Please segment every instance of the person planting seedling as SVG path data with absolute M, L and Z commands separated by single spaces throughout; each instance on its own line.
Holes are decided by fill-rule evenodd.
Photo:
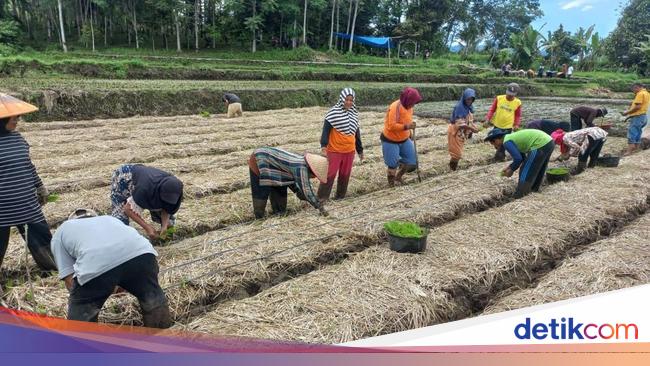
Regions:
M 318 198 L 311 185 L 310 178 L 317 178 L 321 184 L 327 184 L 328 161 L 325 157 L 309 153 L 300 155 L 276 148 L 268 147 L 255 149 L 249 159 L 249 169 L 254 216 L 259 219 L 265 216 L 267 201 L 271 200 L 271 206 L 274 214 L 282 214 L 286 212 L 287 206 L 287 189 L 291 189 L 299 199 L 308 202 L 324 216 L 328 215 L 322 203 Z
M 124 225 L 113 216 L 99 216 L 91 209 L 76 209 L 57 230 L 53 237 L 51 246 L 58 270 L 59 279 L 64 281 L 66 287 L 70 293 L 67 316 L 69 320 L 96 322 L 104 302 L 113 294 L 125 290 L 135 296 L 139 301 L 144 326 L 155 328 L 168 328 L 172 323 L 168 303 L 164 293 L 158 282 L 158 264 L 156 259 L 157 253 L 149 242 L 132 227 Z
M 142 165 L 127 165 L 120 166 L 113 174 L 111 181 L 111 193 L 112 215 L 128 225 L 131 219 L 140 225 L 145 231 L 151 240 L 156 240 L 175 224 L 175 215 L 180 207 L 183 194 L 183 183 L 177 178 L 169 173 L 155 168 Z M 162 229 L 158 232 L 143 219 L 144 209 L 149 210 L 153 221 L 160 224 Z
M 578 165 L 571 174 L 577 175 L 584 171 L 586 167 L 591 168 L 595 166 L 607 136 L 607 132 L 597 126 L 587 128 L 567 133 L 560 129 L 557 130 L 551 135 L 556 145 L 560 146 L 561 156 L 557 159 L 560 161 L 568 160 L 570 156 L 578 157 Z
M 511 177 L 515 171 L 521 168 L 518 185 L 515 195 L 516 198 L 520 198 L 528 194 L 532 191 L 537 192 L 542 184 L 548 163 L 553 152 L 555 145 L 552 138 L 547 134 L 542 131 L 531 129 L 526 129 L 508 134 L 503 130 L 494 128 L 484 140 L 491 143 L 496 150 L 503 149 L 509 153 L 513 159 L 512 163 L 502 171 L 503 176 Z
M 240 98 L 236 95 L 232 93 L 226 93 L 222 96 L 222 100 L 225 104 L 226 109 L 228 118 L 239 117 L 243 116 L 243 111 L 241 102 Z
M 396 184 L 402 184 L 402 178 L 405 173 L 416 171 L 418 167 L 416 149 L 413 137 L 416 126 L 416 124 L 413 120 L 413 110 L 415 105 L 423 100 L 417 89 L 407 87 L 402 92 L 399 99 L 393 102 L 389 107 L 385 117 L 384 128 L 380 136 L 382 144 L 382 152 L 384 161 L 387 167 L 387 178 L 389 186 L 392 187 Z
M 608 114 L 608 110 L 603 107 L 599 108 L 595 108 L 587 106 L 577 106 L 570 111 L 571 127 L 571 131 L 582 129 L 583 123 L 588 127 L 594 127 L 594 120 L 599 117 L 603 117 Z
M 495 98 L 486 117 L 486 121 L 483 125 L 486 129 L 491 123 L 494 127 L 493 130 L 504 135 L 518 130 L 521 122 L 522 104 L 521 100 L 516 97 L 521 87 L 516 83 L 510 83 L 507 87 L 505 95 L 500 95 Z M 503 147 L 498 149 L 494 157 L 495 161 L 505 161 L 505 150 Z
M 474 123 L 473 111 L 474 112 L 473 104 L 476 98 L 476 92 L 472 89 L 468 88 L 463 93 L 459 101 L 456 105 L 453 111 L 449 122 L 447 135 L 448 139 L 448 149 L 450 156 L 449 166 L 452 171 L 456 170 L 462 157 L 465 141 L 471 137 L 473 133 L 477 133 L 479 130 Z

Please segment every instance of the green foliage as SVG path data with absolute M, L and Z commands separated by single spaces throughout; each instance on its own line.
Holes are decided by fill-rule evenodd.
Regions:
M 569 173 L 571 169 L 567 168 L 552 168 L 547 170 L 547 173 L 553 175 L 565 175 Z
M 532 65 L 534 60 L 539 54 L 539 45 L 540 41 L 543 37 L 539 32 L 529 25 L 522 33 L 516 33 L 511 35 L 510 42 L 514 51 L 513 60 L 516 67 L 522 69 L 529 69 Z
M 211 115 L 209 111 L 203 111 L 199 113 L 200 116 L 205 118 L 209 118 Z
M 49 203 L 53 203 L 58 201 L 60 197 L 58 194 L 54 193 L 52 194 L 50 194 L 47 198 L 47 202 Z
M 420 238 L 426 235 L 426 231 L 418 225 L 416 223 L 400 221 L 389 221 L 384 224 L 384 229 L 391 235 L 403 238 Z
M 650 0 L 631 0 L 623 10 L 619 19 L 616 27 L 605 41 L 604 47 L 604 51 L 610 62 L 615 65 L 620 65 L 628 69 L 635 70 L 642 74 L 646 74 L 649 63 L 647 58 L 643 51 L 637 47 L 645 40 L 645 36 L 650 28 Z

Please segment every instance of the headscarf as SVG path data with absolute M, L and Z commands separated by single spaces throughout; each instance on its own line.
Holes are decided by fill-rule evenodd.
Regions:
M 134 177 L 134 190 L 132 195 L 135 202 L 144 209 L 162 209 L 171 215 L 176 213 L 180 207 L 183 193 L 183 183 L 176 177 L 164 171 L 151 167 L 139 166 L 137 173 Z
M 0 136 L 4 136 L 9 135 L 12 131 L 7 129 L 6 127 L 10 120 L 10 118 L 4 118 L 0 119 Z
M 565 134 L 565 131 L 561 129 L 558 129 L 552 133 L 551 137 L 556 145 L 560 146 L 560 150 L 563 155 L 568 149 L 563 142 Z
M 409 87 L 406 87 L 401 93 L 400 98 L 400 102 L 402 106 L 408 109 L 413 107 L 416 104 L 422 101 L 422 97 L 417 89 Z
M 476 93 L 474 89 L 468 88 L 463 93 L 459 102 L 455 106 L 451 116 L 450 122 L 453 123 L 460 118 L 464 118 L 468 116 L 468 114 L 473 113 L 474 111 L 473 105 L 468 106 L 465 102 L 466 99 L 471 98 L 474 100 L 476 99 Z
M 338 102 L 329 110 L 324 119 L 331 124 L 339 133 L 350 136 L 355 135 L 359 127 L 359 114 L 354 103 L 356 95 L 353 89 L 349 88 L 345 88 L 340 93 Z M 353 106 L 347 111 L 344 107 L 345 100 L 349 96 L 353 96 Z

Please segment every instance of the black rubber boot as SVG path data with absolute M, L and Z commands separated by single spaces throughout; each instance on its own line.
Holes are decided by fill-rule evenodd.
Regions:
M 455 160 L 450 160 L 449 165 L 451 171 L 456 171 L 458 167 L 459 163 L 459 161 Z
M 149 311 L 145 311 L 141 306 L 142 311 L 143 323 L 144 327 L 164 329 L 171 327 L 173 323 L 168 305 L 166 304 L 158 307 Z
M 402 178 L 405 173 L 409 173 L 415 171 L 417 167 L 415 166 L 417 165 L 401 165 L 399 169 L 396 174 L 395 179 L 396 183 L 401 184 L 403 184 Z
M 264 217 L 265 216 L 267 200 L 257 199 L 253 199 L 253 209 L 256 219 L 260 219 Z
M 282 195 L 276 192 L 272 192 L 270 195 L 271 206 L 272 208 L 273 214 L 282 214 L 286 213 L 287 207 L 287 195 Z
M 389 169 L 391 168 L 387 169 L 387 178 L 389 187 L 394 187 L 395 185 L 395 181 L 396 169 Z
M 325 201 L 329 199 L 334 182 L 333 179 L 332 181 L 324 184 L 322 182 L 319 186 L 317 194 L 318 197 L 321 202 Z
M 577 175 L 582 173 L 585 169 L 587 165 L 587 163 L 585 162 L 578 162 L 578 164 L 573 170 L 571 173 L 573 175 Z
M 338 181 L 335 197 L 338 200 L 345 198 L 346 194 L 347 194 L 348 182 L 341 182 L 341 180 Z

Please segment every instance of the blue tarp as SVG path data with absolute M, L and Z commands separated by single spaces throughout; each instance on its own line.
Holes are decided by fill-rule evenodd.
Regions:
M 382 37 L 362 36 L 358 36 L 354 35 L 354 42 L 366 45 L 377 48 L 387 49 L 390 44 L 390 48 L 396 48 L 395 42 L 391 41 L 390 37 Z M 352 35 L 341 33 L 336 33 L 336 37 L 344 39 L 350 39 Z

